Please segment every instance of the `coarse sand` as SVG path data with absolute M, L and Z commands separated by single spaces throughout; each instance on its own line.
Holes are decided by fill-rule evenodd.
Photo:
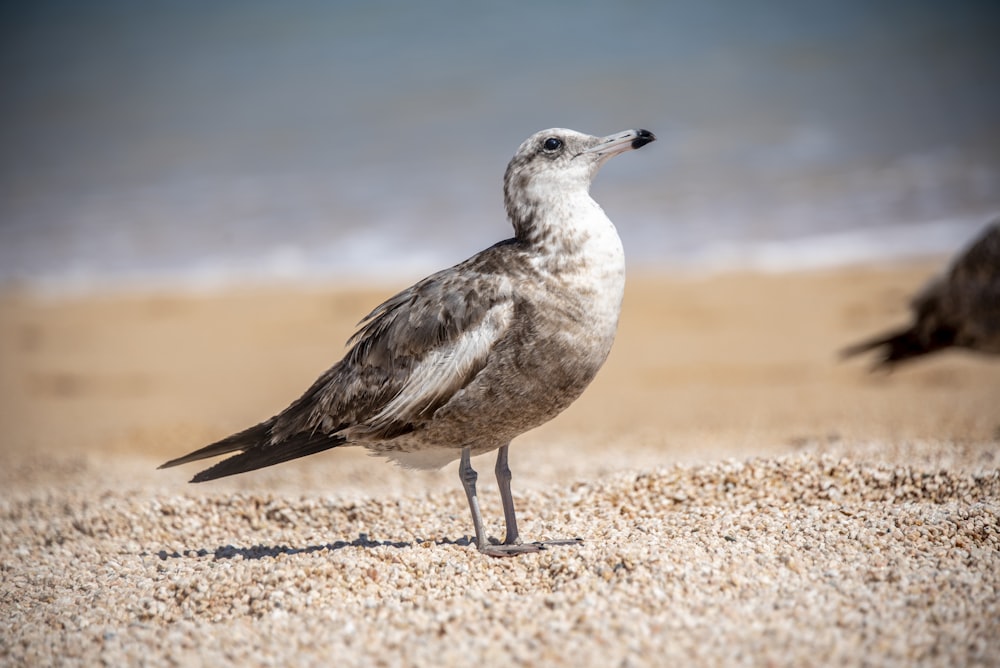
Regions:
M 127 294 L 56 297 L 10 292 L 0 301 L 0 665 L 580 665 L 584 666 L 857 665 L 1000 665 L 1000 361 L 952 352 L 885 376 L 868 374 L 863 362 L 840 363 L 837 348 L 907 318 L 905 300 L 940 265 L 940 261 L 776 275 L 640 276 L 630 282 L 617 347 L 590 391 L 561 417 L 513 443 L 514 493 L 525 539 L 582 538 L 582 543 L 509 559 L 485 558 L 470 545 L 471 524 L 455 466 L 429 473 L 405 471 L 349 448 L 214 483 L 187 485 L 197 466 L 156 472 L 158 463 L 279 411 L 339 356 L 351 326 L 390 289 L 274 288 L 203 294 Z M 502 537 L 502 511 L 492 480 L 492 458 L 475 458 L 489 534 Z

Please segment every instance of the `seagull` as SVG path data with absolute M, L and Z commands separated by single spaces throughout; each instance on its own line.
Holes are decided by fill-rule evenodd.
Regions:
M 1000 218 L 987 226 L 977 239 L 956 258 L 944 274 L 932 280 L 910 302 L 915 317 L 909 326 L 881 334 L 873 338 L 850 346 L 841 352 L 846 357 L 876 349 L 878 356 L 873 368 L 889 370 L 898 363 L 952 347 L 963 348 L 990 354 L 1000 354 Z
M 524 543 L 518 532 L 507 456 L 511 439 L 552 419 L 581 395 L 606 360 L 615 337 L 625 283 L 625 254 L 615 227 L 589 192 L 590 183 L 607 159 L 656 140 L 649 130 L 631 129 L 600 138 L 558 127 L 538 132 L 524 141 L 508 164 L 504 177 L 504 204 L 515 234 L 452 267 L 431 275 L 385 301 L 361 320 L 344 356 L 283 411 L 268 420 L 161 465 L 165 468 L 230 453 L 239 452 L 196 474 L 190 482 L 201 482 L 258 469 L 341 446 L 359 446 L 411 469 L 435 469 L 459 458 L 459 474 L 469 504 L 479 552 L 492 556 L 511 556 L 579 540 Z M 498 450 L 495 469 L 507 530 L 502 544 L 490 543 L 484 530 L 476 490 L 477 474 L 470 464 L 470 457 Z

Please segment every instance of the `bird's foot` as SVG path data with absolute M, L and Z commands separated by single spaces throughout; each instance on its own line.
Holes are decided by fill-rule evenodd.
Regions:
M 508 557 L 537 552 L 545 550 L 552 546 L 580 545 L 584 541 L 580 538 L 574 538 L 572 539 L 562 539 L 532 542 L 530 543 L 509 543 L 493 545 L 487 545 L 479 548 L 480 552 L 488 556 L 499 557 Z

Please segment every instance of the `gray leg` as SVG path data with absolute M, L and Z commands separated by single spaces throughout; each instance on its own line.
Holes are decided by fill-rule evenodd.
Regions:
M 460 475 L 467 497 L 476 534 L 476 543 L 479 551 L 490 556 L 510 556 L 542 550 L 549 545 L 579 544 L 580 539 L 523 544 L 519 538 L 510 486 L 511 475 L 507 460 L 508 447 L 504 446 L 500 450 L 497 460 L 496 472 L 502 500 L 507 528 L 505 543 L 501 545 L 490 545 L 486 539 L 476 491 L 477 473 L 471 466 L 471 448 L 467 447 L 463 448 L 459 468 Z
M 508 463 L 508 453 L 509 445 L 505 445 L 499 450 L 496 462 L 495 471 L 503 507 L 506 529 L 505 545 L 517 545 L 522 543 L 519 535 L 510 484 L 512 476 Z
M 470 466 L 471 448 L 464 447 L 462 451 L 459 470 L 460 476 L 467 498 L 472 516 L 476 537 L 477 548 L 482 552 L 487 548 L 487 544 L 483 528 L 483 523 L 476 492 L 477 472 Z

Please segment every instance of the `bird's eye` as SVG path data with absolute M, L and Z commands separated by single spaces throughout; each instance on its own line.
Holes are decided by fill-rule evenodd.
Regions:
M 555 137 L 548 137 L 543 144 L 543 148 L 547 151 L 555 151 L 562 147 L 563 143 L 561 140 Z

